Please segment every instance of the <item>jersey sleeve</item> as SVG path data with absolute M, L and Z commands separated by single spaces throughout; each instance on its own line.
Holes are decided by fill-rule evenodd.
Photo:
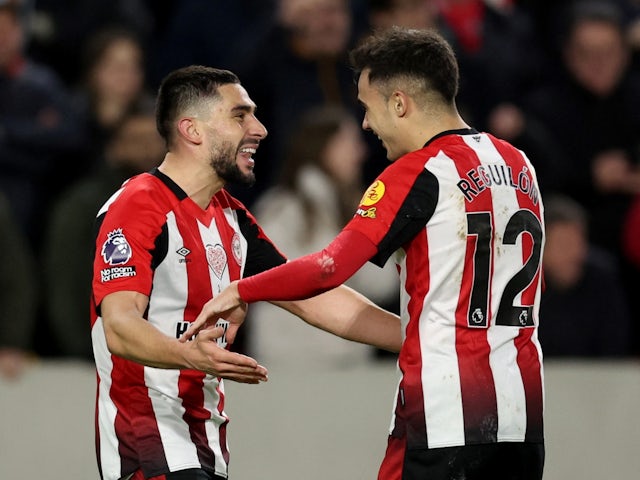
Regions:
M 436 176 L 425 167 L 426 158 L 422 152 L 418 151 L 403 157 L 387 168 L 371 185 L 364 194 L 354 217 L 346 226 L 344 230 L 355 230 L 360 232 L 376 246 L 377 252 L 370 261 L 379 266 L 383 266 L 391 255 L 414 237 L 418 232 L 424 228 L 435 210 L 438 201 L 439 185 Z
M 111 201 L 106 211 L 101 213 L 96 220 L 96 237 L 92 285 L 94 301 L 98 309 L 105 295 L 119 291 L 135 291 L 150 296 L 153 273 L 153 254 L 166 222 L 166 217 L 154 207 L 156 203 L 146 191 L 129 192 L 125 189 L 118 192 L 117 197 Z
M 375 246 L 357 231 L 342 231 L 325 249 L 302 257 L 252 277 L 247 277 L 239 282 L 238 289 L 241 298 L 246 302 L 251 303 L 264 300 L 295 300 L 308 298 L 317 295 L 340 285 L 353 275 L 375 252 Z

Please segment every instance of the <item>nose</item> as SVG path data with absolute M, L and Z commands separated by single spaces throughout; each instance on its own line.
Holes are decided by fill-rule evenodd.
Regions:
M 367 131 L 371 130 L 366 114 L 365 114 L 363 118 L 362 123 L 361 125 L 363 130 Z
M 268 132 L 265 126 L 259 121 L 257 117 L 253 116 L 254 121 L 252 124 L 251 130 L 251 134 L 257 137 L 261 140 L 265 138 L 268 134 Z

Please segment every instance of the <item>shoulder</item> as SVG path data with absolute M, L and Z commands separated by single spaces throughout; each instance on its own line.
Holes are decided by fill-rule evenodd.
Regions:
M 129 217 L 141 219 L 146 215 L 165 215 L 179 201 L 158 178 L 148 173 L 144 173 L 131 178 L 123 183 L 120 189 L 113 194 L 103 206 L 99 213 L 117 213 Z

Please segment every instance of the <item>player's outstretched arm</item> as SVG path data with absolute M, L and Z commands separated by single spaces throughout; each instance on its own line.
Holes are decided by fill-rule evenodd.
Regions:
M 123 291 L 106 295 L 101 304 L 101 309 L 107 345 L 111 353 L 147 366 L 171 369 L 196 369 L 217 376 L 244 383 L 257 383 L 267 380 L 267 371 L 253 359 L 247 356 L 225 350 L 216 344 L 216 340 L 224 333 L 222 328 L 205 328 L 191 341 L 181 342 L 164 334 L 143 318 L 143 313 L 147 307 L 148 297 L 137 292 Z

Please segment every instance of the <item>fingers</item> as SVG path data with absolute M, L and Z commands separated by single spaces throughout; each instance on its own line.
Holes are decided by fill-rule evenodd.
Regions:
M 225 329 L 221 327 L 216 327 L 199 331 L 200 332 L 193 342 L 192 347 L 199 351 L 200 359 L 200 369 L 210 374 L 227 379 L 243 383 L 253 383 L 266 382 L 268 379 L 268 373 L 266 368 L 258 364 L 256 360 L 248 356 L 238 353 L 229 351 L 217 344 L 217 340 L 224 334 Z
M 201 314 L 196 318 L 196 320 L 191 323 L 187 330 L 179 337 L 179 341 L 183 343 L 191 339 L 195 335 L 200 332 L 201 329 L 204 328 L 207 321 L 207 318 Z
M 223 350 L 224 354 L 215 362 L 216 364 L 214 375 L 227 379 L 243 383 L 256 383 L 268 381 L 268 370 L 263 366 L 258 364 L 253 358 L 240 354 Z
M 266 368 L 260 365 L 256 364 L 255 367 L 246 367 L 233 364 L 223 364 L 215 375 L 223 378 L 241 383 L 257 384 L 259 383 L 268 381 L 268 373 Z

